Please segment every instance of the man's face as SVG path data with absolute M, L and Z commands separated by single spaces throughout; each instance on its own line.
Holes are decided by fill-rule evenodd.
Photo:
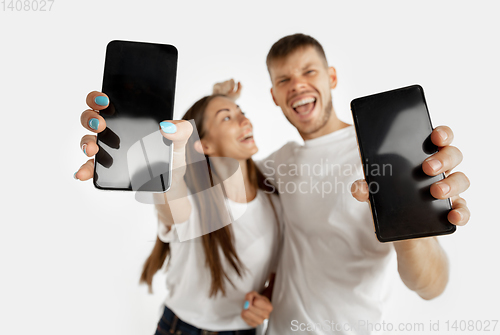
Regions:
M 272 82 L 271 94 L 276 105 L 280 106 L 287 119 L 296 127 L 304 139 L 311 138 L 327 124 L 333 111 L 331 91 L 336 85 L 337 81 L 335 70 L 333 67 L 328 68 L 324 60 L 313 47 L 305 47 L 297 50 L 285 58 L 274 60 L 270 65 L 269 69 Z

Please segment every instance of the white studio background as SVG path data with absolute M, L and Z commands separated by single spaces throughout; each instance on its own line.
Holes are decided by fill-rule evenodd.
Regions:
M 282 36 L 298 32 L 310 34 L 323 44 L 330 64 L 336 67 L 340 83 L 333 93 L 334 107 L 342 120 L 352 123 L 348 103 L 356 97 L 417 83 L 424 87 L 434 126 L 447 124 L 455 131 L 455 143 L 465 156 L 458 170 L 466 172 L 473 186 L 464 194 L 472 213 L 471 221 L 453 235 L 440 238 L 451 261 L 451 277 L 446 292 L 434 301 L 423 301 L 396 278 L 393 301 L 385 319 L 395 322 L 428 322 L 440 320 L 442 334 L 482 333 L 443 331 L 446 320 L 500 320 L 500 261 L 497 166 L 499 149 L 500 35 L 500 4 L 496 1 L 256 1 L 250 2 L 224 1 L 54 1 L 50 12 L 19 11 L 0 8 L 0 91 L 1 97 L 2 191 L 0 238 L 0 334 L 153 334 L 165 294 L 165 275 L 156 275 L 153 296 L 138 281 L 143 262 L 152 248 L 156 232 L 156 223 L 151 206 L 135 202 L 132 194 L 98 191 L 90 183 L 73 180 L 73 173 L 87 160 L 79 148 L 80 138 L 88 132 L 80 126 L 80 113 L 86 109 L 85 94 L 101 88 L 105 46 L 111 40 L 118 39 L 173 44 L 179 49 L 179 60 L 175 115 L 178 119 L 196 99 L 210 92 L 213 83 L 231 78 L 242 81 L 244 89 L 239 103 L 254 124 L 256 142 L 261 149 L 255 158 L 262 158 L 288 141 L 301 139 L 272 102 L 265 58 L 270 46 Z

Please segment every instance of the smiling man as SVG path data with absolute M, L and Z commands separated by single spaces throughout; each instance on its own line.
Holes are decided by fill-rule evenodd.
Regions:
M 390 273 L 396 270 L 389 266 L 392 257 L 397 257 L 398 273 L 405 285 L 424 299 L 431 299 L 443 293 L 448 280 L 448 264 L 446 255 L 435 237 L 380 244 L 373 231 L 373 223 L 368 203 L 368 193 L 361 166 L 354 127 L 339 120 L 333 108 L 331 92 L 337 85 L 337 76 L 334 67 L 329 67 L 322 46 L 312 37 L 300 33 L 279 39 L 272 47 L 267 58 L 267 64 L 272 83 L 271 94 L 276 105 L 280 107 L 290 123 L 295 126 L 305 143 L 290 142 L 258 164 L 271 184 L 279 190 L 285 218 L 284 243 L 272 299 L 274 310 L 269 321 L 268 334 L 369 334 L 382 326 L 384 305 L 390 286 Z M 454 136 L 450 128 L 442 126 L 434 129 L 430 139 L 441 149 L 422 164 L 423 172 L 432 176 L 445 172 L 448 178 L 431 186 L 431 195 L 439 199 L 452 198 L 453 208 L 448 215 L 448 220 L 455 225 L 466 225 L 470 214 L 465 202 L 459 195 L 469 187 L 469 180 L 462 172 L 450 173 L 462 160 L 462 153 L 450 144 Z

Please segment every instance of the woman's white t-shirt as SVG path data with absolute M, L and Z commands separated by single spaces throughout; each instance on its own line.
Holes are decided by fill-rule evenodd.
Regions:
M 167 270 L 167 287 L 168 295 L 164 304 L 169 308 L 183 321 L 201 329 L 216 331 L 247 329 L 251 328 L 240 316 L 245 300 L 245 295 L 249 292 L 254 291 L 261 292 L 271 272 L 275 272 L 279 246 L 279 227 L 267 194 L 259 189 L 255 199 L 245 204 L 237 203 L 229 200 L 229 205 L 231 212 L 236 214 L 234 222 L 230 225 L 233 232 L 235 249 L 240 260 L 247 270 L 240 278 L 224 257 L 221 258 L 225 270 L 234 285 L 226 281 L 226 295 L 222 296 L 221 291 L 215 296 L 209 297 L 211 282 L 211 275 L 207 265 L 201 237 L 181 241 L 177 237 L 176 228 L 185 223 L 173 225 L 170 230 L 159 220 L 158 233 L 160 240 L 170 244 L 170 251 L 171 255 Z M 192 226 L 197 226 L 199 222 L 199 213 L 192 200 L 192 209 L 188 224 Z M 281 207 L 277 195 L 271 196 L 279 220 L 281 216 Z

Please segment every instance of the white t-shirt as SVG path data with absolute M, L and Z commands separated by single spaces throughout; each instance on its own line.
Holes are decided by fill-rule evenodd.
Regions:
M 362 327 L 363 322 L 381 322 L 383 305 L 395 270 L 387 265 L 395 254 L 392 244 L 383 244 L 376 239 L 369 204 L 358 202 L 350 192 L 353 181 L 364 178 L 353 125 L 315 139 L 306 141 L 303 146 L 291 141 L 264 160 L 257 163 L 263 173 L 280 192 L 284 221 L 283 247 L 277 273 L 272 302 L 274 309 L 270 317 L 268 334 L 274 335 L 291 334 L 370 334 L 367 327 Z M 352 332 L 345 331 L 357 325 L 361 327 Z
M 229 200 L 229 206 L 235 221 L 231 224 L 234 236 L 234 245 L 239 258 L 247 270 L 241 279 L 229 264 L 221 250 L 221 258 L 224 267 L 235 287 L 226 281 L 226 293 L 224 297 L 220 291 L 210 299 L 211 275 L 209 269 L 205 264 L 206 260 L 201 237 L 180 241 L 175 230 L 184 228 L 196 230 L 199 222 L 199 214 L 196 206 L 192 204 L 192 211 L 188 222 L 174 225 L 169 231 L 163 223 L 159 222 L 158 233 L 160 240 L 170 243 L 171 256 L 167 272 L 167 288 L 168 294 L 165 303 L 181 320 L 201 329 L 216 331 L 247 329 L 251 328 L 240 316 L 245 300 L 245 295 L 252 291 L 262 291 L 270 273 L 275 272 L 279 242 L 278 229 L 276 218 L 268 197 L 262 190 L 258 190 L 256 198 L 250 202 L 245 204 L 237 203 Z M 279 219 L 282 214 L 278 198 L 275 194 L 271 196 Z M 194 204 L 190 194 L 190 201 Z

